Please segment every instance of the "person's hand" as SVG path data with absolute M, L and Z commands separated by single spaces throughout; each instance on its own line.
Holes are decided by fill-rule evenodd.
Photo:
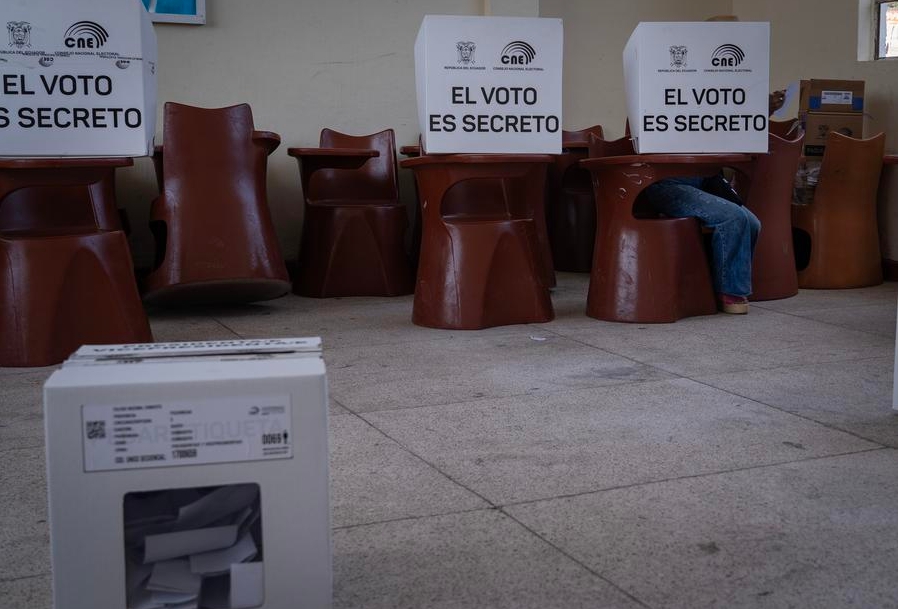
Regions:
M 773 113 L 782 107 L 784 103 L 785 99 L 785 90 L 779 90 L 773 92 L 769 94 L 769 115 Z

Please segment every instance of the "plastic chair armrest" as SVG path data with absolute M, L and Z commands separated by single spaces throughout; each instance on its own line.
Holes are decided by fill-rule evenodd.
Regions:
M 254 143 L 263 146 L 267 155 L 269 155 L 278 148 L 281 142 L 280 134 L 268 131 L 254 131 L 252 137 Z

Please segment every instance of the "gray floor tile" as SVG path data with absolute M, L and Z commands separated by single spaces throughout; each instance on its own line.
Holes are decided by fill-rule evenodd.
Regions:
M 329 396 L 329 416 L 346 415 L 352 412 L 347 409 L 338 403 L 333 397 Z
M 243 337 L 321 336 L 325 349 L 380 345 L 448 339 L 473 334 L 499 336 L 524 332 L 521 326 L 503 326 L 475 332 L 446 330 L 421 327 L 412 324 L 412 295 L 392 298 L 338 298 L 316 299 L 290 296 L 267 303 L 265 308 L 257 304 L 254 314 L 231 310 L 214 313 L 220 322 Z
M 750 315 L 738 316 L 721 314 L 683 319 L 671 324 L 629 324 L 599 321 L 590 318 L 552 330 L 581 341 L 679 375 L 692 376 L 789 366 L 799 362 L 811 363 L 848 360 L 876 356 L 886 356 L 894 351 L 896 345 L 890 337 L 861 332 L 752 306 Z
M 495 503 L 500 504 L 537 499 L 818 456 L 874 448 L 875 444 L 686 379 L 537 395 L 422 408 L 367 413 L 363 416 L 396 440 L 456 480 Z
M 355 412 L 403 408 L 531 393 L 545 393 L 581 387 L 593 387 L 666 378 L 671 378 L 670 374 L 531 326 L 524 334 L 487 337 L 475 336 L 457 339 L 332 350 L 325 353 L 332 393 L 339 402 Z
M 897 311 L 895 302 L 887 302 L 883 303 L 861 306 L 820 309 L 803 311 L 795 314 L 802 317 L 845 328 L 873 333 L 889 337 L 895 337 L 896 331 L 896 317 Z
M 0 403 L 0 450 L 28 447 L 43 447 L 44 439 L 42 401 L 43 384 L 55 368 L 42 368 L 20 374 L 4 376 L 2 382 L 3 388 Z
M 790 298 L 756 302 L 751 305 L 755 307 L 762 307 L 773 310 L 800 314 L 805 311 L 813 311 L 832 308 L 840 308 L 852 306 L 863 306 L 875 304 L 896 303 L 897 297 L 897 282 L 886 282 L 880 285 L 865 288 L 849 289 L 800 289 L 799 294 Z
M 330 419 L 331 486 L 331 502 L 332 526 L 336 527 L 419 516 L 441 514 L 487 507 L 486 502 L 457 484 L 413 455 L 354 415 L 334 416 Z
M 51 609 L 52 600 L 51 579 L 49 575 L 41 575 L 11 580 L 4 580 L 0 576 L 0 609 Z
M 48 377 L 52 372 L 54 370 L 60 366 L 55 365 L 54 366 L 38 367 L 0 367 L 0 377 L 15 376 L 26 374 L 33 374 L 42 372 Z M 6 377 L 3 379 L 3 386 L 7 381 Z
M 232 340 L 241 337 L 213 319 L 203 316 L 202 310 L 190 309 L 186 311 L 170 311 L 150 312 L 149 317 L 152 333 L 155 342 L 170 342 L 220 340 Z
M 358 527 L 336 531 L 333 538 L 335 575 L 334 609 L 354 608 L 377 609 L 381 608 L 526 609 L 637 609 L 640 605 L 495 510 L 477 512 Z
M 894 357 L 885 357 L 846 362 L 817 364 L 704 377 L 700 381 L 853 433 L 870 440 L 896 448 L 897 442 L 897 417 L 892 405 Z
M 743 608 L 790 608 L 843 609 L 847 607 L 885 608 L 896 607 L 896 452 L 890 448 L 876 451 L 622 489 L 507 508 L 510 515 L 647 604 L 656 609 Z
M 421 328 L 411 324 L 411 297 L 311 299 L 292 296 L 250 305 L 150 312 L 156 341 L 208 340 L 263 336 L 323 336 L 330 385 L 332 502 L 335 548 L 335 607 L 654 607 L 776 608 L 895 607 L 896 539 L 896 452 L 896 427 L 889 409 L 894 353 L 896 283 L 859 290 L 803 290 L 794 298 L 753 304 L 748 317 L 716 315 L 657 325 L 608 323 L 585 317 L 588 274 L 557 273 L 554 322 L 465 332 Z M 40 386 L 55 368 L 0 368 L 0 609 L 49 609 L 50 571 Z M 487 500 L 501 504 L 527 528 L 498 510 L 481 510 Z
M 0 459 L 3 465 L 0 469 L 0 549 L 0 579 L 11 579 L 48 573 L 50 569 L 49 556 L 49 533 L 47 521 L 46 486 L 44 450 L 39 448 L 0 450 Z

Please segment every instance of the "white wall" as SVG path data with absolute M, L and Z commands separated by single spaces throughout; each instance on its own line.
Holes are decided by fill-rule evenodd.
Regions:
M 894 154 L 897 149 L 897 63 L 895 59 L 875 61 L 858 61 L 858 1 L 852 0 L 733 0 L 734 11 L 743 21 L 771 21 L 771 87 L 782 87 L 793 81 L 810 78 L 827 78 L 865 80 L 865 135 L 870 136 L 883 131 L 886 135 L 886 150 Z
M 564 45 L 563 120 L 565 129 L 576 130 L 600 123 L 607 138 L 616 138 L 624 135 L 626 114 L 622 51 L 633 30 L 640 21 L 701 21 L 713 15 L 731 14 L 731 0 L 641 0 L 637 1 L 541 0 L 540 7 L 541 16 L 563 18 L 565 41 Z
M 302 218 L 301 192 L 296 162 L 286 154 L 287 147 L 317 145 L 319 130 L 325 126 L 363 135 L 391 126 L 396 132 L 398 145 L 415 143 L 418 137 L 412 45 L 424 14 L 480 14 L 559 17 L 564 20 L 565 52 L 563 124 L 569 130 L 600 123 L 611 138 L 624 134 L 625 113 L 621 50 L 638 21 L 701 20 L 714 15 L 735 14 L 745 21 L 771 21 L 772 40 L 771 85 L 778 88 L 802 77 L 866 79 L 867 132 L 886 131 L 888 151 L 896 152 L 896 61 L 856 62 L 856 0 L 450 0 L 336 0 L 328 3 L 309 0 L 207 0 L 208 24 L 201 26 L 158 24 L 160 117 L 165 100 L 214 107 L 246 102 L 252 105 L 257 128 L 279 132 L 283 145 L 270 157 L 269 184 L 270 205 L 286 259 L 296 259 Z M 119 202 L 127 206 L 134 231 L 132 238 L 137 265 L 147 265 L 152 258 L 152 241 L 146 227 L 149 205 L 156 192 L 151 162 L 141 158 L 135 168 L 119 172 Z M 401 170 L 402 195 L 411 203 L 411 174 Z

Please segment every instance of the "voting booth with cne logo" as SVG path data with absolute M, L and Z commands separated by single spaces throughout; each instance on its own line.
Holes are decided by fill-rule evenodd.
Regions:
M 629 127 L 638 153 L 739 153 L 768 152 L 769 54 L 769 24 L 757 22 L 641 22 L 633 32 L 624 49 L 623 60 Z
M 59 3 L 54 0 L 5 0 L 0 7 L 0 19 L 7 27 L 7 44 L 0 44 L 0 156 L 29 157 L 51 157 L 144 156 L 152 153 L 156 121 L 156 78 L 157 44 L 151 21 L 140 0 L 96 0 Z
M 419 121 L 423 153 L 560 153 L 562 132 L 562 23 L 560 19 L 534 18 L 427 15 L 423 20 L 415 44 L 415 65 Z

